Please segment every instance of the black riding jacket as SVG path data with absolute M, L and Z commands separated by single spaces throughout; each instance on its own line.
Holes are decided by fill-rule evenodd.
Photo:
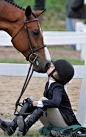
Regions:
M 77 121 L 72 109 L 71 106 L 68 96 L 64 88 L 64 87 L 65 86 L 60 83 L 55 82 L 51 84 L 49 88 L 48 87 L 49 82 L 47 82 L 45 87 L 44 96 L 45 97 L 49 100 L 44 100 L 42 101 L 45 108 L 58 108 L 64 119 L 67 124 L 67 125 L 78 124 L 79 124 L 78 121 Z

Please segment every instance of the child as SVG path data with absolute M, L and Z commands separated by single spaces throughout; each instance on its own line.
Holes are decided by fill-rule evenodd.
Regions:
M 46 84 L 44 93 L 44 97 L 43 97 L 38 101 L 35 99 L 30 100 L 29 104 L 27 106 L 29 105 L 29 107 L 28 111 L 26 106 L 26 110 L 24 106 L 23 107 L 25 112 L 30 112 L 32 109 L 32 113 L 26 122 L 24 121 L 25 117 L 22 116 L 22 115 L 16 118 L 15 117 L 14 123 L 16 123 L 15 126 L 16 128 L 18 125 L 19 129 L 18 132 L 18 136 L 22 136 L 26 135 L 26 134 L 31 126 L 40 118 L 41 121 L 45 127 L 48 127 L 49 124 L 51 124 L 54 126 L 61 127 L 65 127 L 76 124 L 79 124 L 75 116 L 71 107 L 71 105 L 68 97 L 66 91 L 65 93 L 64 85 L 68 83 L 72 78 L 74 75 L 74 69 L 72 65 L 68 62 L 65 60 L 58 60 L 54 62 L 53 61 L 53 66 L 50 67 L 47 72 L 49 79 L 47 83 Z M 8 131 L 6 127 L 5 130 L 3 124 L 4 120 L 1 125 L 2 125 L 2 129 L 6 132 Z M 13 131 L 15 129 L 17 129 L 12 127 Z M 31 105 L 31 109 L 30 107 Z M 8 125 L 7 127 L 9 127 Z

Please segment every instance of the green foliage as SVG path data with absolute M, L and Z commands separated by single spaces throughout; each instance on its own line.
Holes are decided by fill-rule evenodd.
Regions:
M 59 10 L 63 12 L 65 8 L 64 8 L 67 0 L 45 0 L 45 8 L 48 10 L 52 8 L 53 9 L 55 9 L 59 11 Z M 36 0 L 28 0 L 30 1 L 26 0 L 15 0 L 16 3 L 21 6 L 25 8 L 26 6 L 31 5 L 31 7 L 34 7 L 35 1 Z
M 24 7 L 22 8 L 26 8 L 29 4 L 33 9 L 34 4 L 34 0 L 15 0 L 15 1 L 18 5 Z
M 63 30 L 61 31 L 66 30 L 65 17 L 66 19 L 65 12 L 65 5 L 67 0 L 46 0 L 45 6 L 46 10 L 46 13 L 45 11 L 43 18 L 44 16 L 43 20 L 42 25 L 41 24 L 43 30 Z M 21 6 L 25 8 L 29 5 L 33 8 L 32 9 L 34 8 L 35 0 L 29 0 L 31 1 L 25 0 L 15 0 L 16 3 Z

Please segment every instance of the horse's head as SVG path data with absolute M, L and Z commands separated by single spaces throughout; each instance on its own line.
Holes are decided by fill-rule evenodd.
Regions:
M 20 51 L 26 58 L 28 61 L 33 62 L 33 69 L 38 72 L 45 73 L 48 69 L 50 67 L 50 63 L 51 59 L 50 60 L 50 55 L 46 46 L 44 45 L 43 38 L 42 29 L 41 31 L 40 25 L 38 20 L 38 16 L 40 16 L 41 12 L 42 11 L 33 13 L 30 7 L 31 6 L 28 6 L 25 11 L 25 14 L 23 20 L 19 20 L 18 25 L 18 27 L 16 28 L 15 28 L 13 36 L 12 41 L 16 49 Z M 19 26 L 21 26 L 20 29 L 19 28 Z

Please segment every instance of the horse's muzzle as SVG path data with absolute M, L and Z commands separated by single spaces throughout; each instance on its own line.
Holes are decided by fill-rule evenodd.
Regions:
M 37 58 L 33 64 L 33 70 L 40 73 L 46 73 L 49 68 L 51 64 L 51 62 L 49 61 L 44 60 L 39 57 L 37 57 Z

